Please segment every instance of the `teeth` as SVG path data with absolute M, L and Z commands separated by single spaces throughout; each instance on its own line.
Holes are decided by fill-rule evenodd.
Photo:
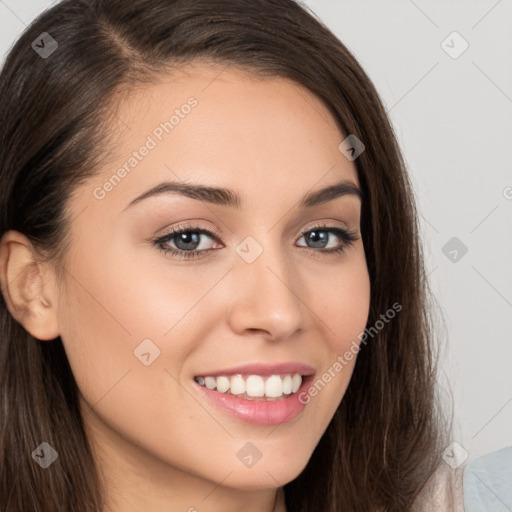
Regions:
M 206 377 L 205 380 L 205 386 L 209 389 L 215 389 L 217 384 L 217 379 L 213 377 Z
M 255 375 L 251 375 L 247 378 L 246 385 L 246 392 L 248 396 L 257 397 L 261 397 L 265 395 L 265 384 L 263 378 L 259 376 Z
M 283 381 L 278 375 L 272 375 L 265 383 L 265 396 L 270 397 L 278 397 L 282 396 L 283 392 Z
M 202 386 L 212 390 L 216 389 L 219 393 L 236 395 L 246 397 L 258 397 L 277 398 L 294 393 L 298 390 L 302 383 L 302 377 L 300 374 L 272 375 L 268 377 L 264 377 L 257 375 L 248 375 L 245 379 L 242 375 L 238 375 L 211 377 L 212 376 L 200 377 L 194 379 Z
M 234 375 L 236 376 L 231 377 L 230 388 L 231 394 L 236 395 L 242 394 L 246 392 L 246 384 L 243 378 L 239 375 Z
M 227 377 L 221 376 L 216 379 L 216 383 L 217 391 L 223 393 L 227 392 L 230 388 L 230 381 Z
M 299 388 L 302 382 L 302 377 L 301 379 L 300 375 L 295 374 L 292 379 L 292 392 L 295 393 Z
M 287 375 L 283 380 L 282 390 L 284 394 L 291 394 L 292 392 L 292 377 L 289 375 Z

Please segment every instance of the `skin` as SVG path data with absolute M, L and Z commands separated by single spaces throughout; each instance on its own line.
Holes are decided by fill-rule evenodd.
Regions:
M 296 361 L 313 365 L 318 379 L 364 330 L 369 312 L 370 286 L 360 228 L 361 200 L 348 194 L 307 210 L 296 206 L 305 194 L 346 179 L 358 186 L 356 167 L 337 148 L 344 138 L 324 104 L 307 90 L 285 79 L 252 77 L 244 72 L 198 63 L 183 74 L 163 77 L 155 84 L 140 86 L 121 102 L 111 126 L 118 138 L 113 154 L 99 174 L 78 188 L 69 203 L 72 241 L 64 263 L 65 279 L 59 286 L 52 262 L 39 262 L 24 235 L 10 230 L 0 242 L 2 289 L 11 312 L 35 338 L 49 341 L 60 335 L 79 388 L 84 421 L 107 489 L 107 510 L 114 512 L 183 510 L 205 512 L 272 511 L 285 511 L 283 494 L 276 489 L 294 479 L 303 470 L 344 395 L 355 363 L 355 358 L 310 401 L 298 417 L 277 426 L 256 426 L 232 417 L 201 397 L 193 382 L 194 375 L 251 362 Z M 174 194 L 154 196 L 125 209 L 134 198 L 158 183 L 178 178 L 183 181 L 234 189 L 244 198 L 243 211 Z M 199 103 L 134 169 L 101 200 L 93 195 L 146 140 L 149 134 L 192 95 Z M 194 260 L 179 259 L 160 250 L 151 242 L 174 227 L 192 224 L 221 233 L 218 240 L 202 234 L 201 248 L 212 249 Z M 358 239 L 339 254 L 326 254 L 301 233 L 324 223 L 357 232 Z M 263 253 L 249 265 L 234 249 L 249 235 L 263 248 Z M 160 349 L 160 355 L 147 367 L 134 356 L 134 350 L 147 337 Z M 249 440 L 262 452 L 262 457 L 251 469 L 242 464 L 236 454 Z M 344 242 L 329 231 L 329 249 Z

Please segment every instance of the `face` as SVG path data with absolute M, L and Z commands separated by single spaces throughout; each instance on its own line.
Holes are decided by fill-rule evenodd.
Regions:
M 71 244 L 65 260 L 65 282 L 58 299 L 59 331 L 79 388 L 84 420 L 96 451 L 113 467 L 127 465 L 159 482 L 172 475 L 173 482 L 196 480 L 246 490 L 273 488 L 291 481 L 302 471 L 344 396 L 356 357 L 340 366 L 339 360 L 365 328 L 369 310 L 370 286 L 360 228 L 361 200 L 353 190 L 359 186 L 355 165 L 341 153 L 337 146 L 345 138 L 322 103 L 311 93 L 286 79 L 255 78 L 241 72 L 198 64 L 185 73 L 136 90 L 119 107 L 113 129 L 118 140 L 112 157 L 97 176 L 79 187 L 70 202 Z M 342 182 L 337 193 L 304 203 L 305 197 Z M 177 190 L 185 185 L 229 189 L 232 193 Z M 164 182 L 157 193 L 144 194 Z

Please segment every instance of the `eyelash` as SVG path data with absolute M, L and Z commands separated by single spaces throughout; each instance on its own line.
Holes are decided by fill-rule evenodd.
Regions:
M 191 225 L 178 227 L 166 234 L 152 241 L 153 244 L 166 254 L 183 259 L 195 259 L 200 257 L 201 253 L 216 249 L 210 249 L 187 251 L 173 248 L 169 248 L 166 244 L 178 235 L 189 232 L 194 233 L 207 235 L 218 241 L 220 234 L 214 230 L 207 230 L 200 227 Z M 327 231 L 333 233 L 343 241 L 339 248 L 329 250 L 304 247 L 307 251 L 327 253 L 329 255 L 340 255 L 359 238 L 356 233 L 339 227 L 322 224 L 306 230 L 302 232 L 300 238 L 309 233 L 315 231 Z

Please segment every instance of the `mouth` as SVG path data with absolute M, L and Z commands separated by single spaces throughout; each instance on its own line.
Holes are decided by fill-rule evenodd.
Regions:
M 296 374 L 276 374 L 271 375 L 245 374 L 236 374 L 196 376 L 194 382 L 200 397 L 223 412 L 245 423 L 251 423 L 255 425 L 275 425 L 299 420 L 309 400 L 308 390 L 314 378 L 314 374 L 306 375 Z
M 308 390 L 314 378 L 316 371 L 314 367 L 298 362 L 291 361 L 287 362 L 275 363 L 254 362 L 220 370 L 207 370 L 193 378 L 194 386 L 200 399 L 242 422 L 257 425 L 274 425 L 299 420 L 310 400 Z
M 252 401 L 276 401 L 285 400 L 291 396 L 296 394 L 306 380 L 310 380 L 313 375 L 305 375 L 298 373 L 278 373 L 270 375 L 266 375 L 235 373 L 237 374 L 212 376 L 208 375 L 194 377 L 195 382 L 202 387 L 224 395 L 230 395 L 243 400 Z

